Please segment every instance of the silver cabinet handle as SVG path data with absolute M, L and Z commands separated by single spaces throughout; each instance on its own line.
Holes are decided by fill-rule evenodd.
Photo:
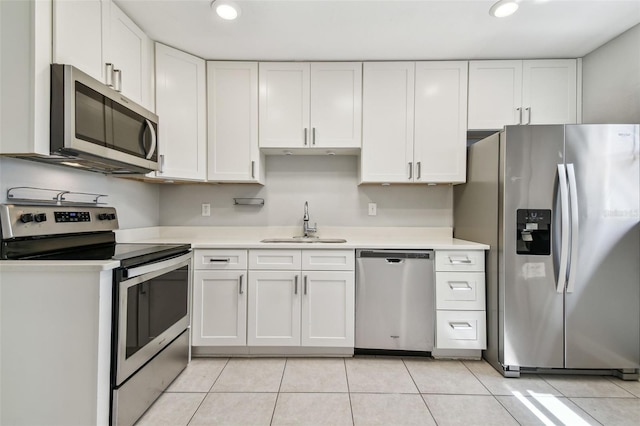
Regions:
M 527 114 L 527 120 L 526 124 L 528 125 L 531 124 L 531 109 L 532 108 L 528 107 L 524 109 Z
M 518 124 L 522 124 L 522 109 L 523 108 L 520 107 L 516 108 L 516 110 L 518 113 L 519 118 L 518 119 Z
M 112 63 L 106 63 L 105 66 L 105 84 L 109 87 L 113 88 L 114 87 L 113 82 L 113 78 L 114 68 Z
M 417 175 L 416 179 L 419 180 L 421 179 L 421 162 L 418 162 L 416 163 L 417 167 Z
M 244 274 L 241 274 L 239 277 L 239 294 L 243 294 L 243 282 Z
M 307 295 L 308 280 L 308 276 L 306 274 L 304 277 L 304 295 Z
M 220 263 L 230 263 L 231 259 L 229 258 L 211 258 L 210 257 L 209 262 Z
M 251 161 L 251 178 L 254 179 L 255 179 L 255 161 Z
M 473 328 L 471 324 L 467 322 L 449 322 L 450 327 L 455 330 L 460 330 L 471 329 Z
M 408 180 L 411 180 L 413 176 L 413 164 L 414 163 L 410 162 L 408 164 L 409 169 L 409 173 Z
M 294 285 L 294 294 L 298 295 L 298 282 L 299 276 L 297 275 L 295 276 Z
M 448 284 L 451 290 L 458 291 L 467 291 L 472 290 L 472 287 L 470 286 L 468 282 L 462 281 L 448 281 Z
M 113 86 L 116 91 L 121 92 L 122 90 L 122 71 L 118 69 L 114 69 L 113 74 Z
M 304 143 L 305 147 L 307 145 L 308 133 L 308 129 L 306 128 L 304 128 Z
M 312 128 L 312 145 L 315 145 L 316 141 L 316 128 L 314 128 L 316 127 Z
M 160 154 L 160 158 L 159 165 L 160 170 L 157 170 L 161 173 L 164 173 L 164 154 Z
M 457 257 L 449 257 L 449 260 L 450 264 L 470 264 L 472 263 L 471 259 L 467 257 L 463 258 L 461 257 L 455 258 Z

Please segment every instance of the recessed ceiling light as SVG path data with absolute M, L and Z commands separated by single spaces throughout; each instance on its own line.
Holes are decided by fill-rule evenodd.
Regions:
M 509 16 L 516 12 L 519 6 L 516 0 L 500 0 L 491 7 L 489 11 L 490 15 L 500 18 Z
M 235 2 L 227 0 L 214 0 L 211 4 L 211 8 L 215 10 L 216 14 L 221 18 L 227 20 L 234 20 L 239 17 L 241 13 L 241 9 Z

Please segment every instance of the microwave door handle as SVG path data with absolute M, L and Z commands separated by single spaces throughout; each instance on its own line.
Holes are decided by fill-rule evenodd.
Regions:
M 155 152 L 157 145 L 157 137 L 155 129 L 150 121 L 151 120 L 145 119 L 145 121 L 150 130 L 151 134 L 151 146 L 149 151 L 146 156 L 146 159 L 150 159 L 153 155 Z

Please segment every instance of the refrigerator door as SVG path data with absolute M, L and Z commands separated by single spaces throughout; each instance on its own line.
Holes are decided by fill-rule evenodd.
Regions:
M 574 241 L 569 273 L 569 282 L 566 294 L 566 368 L 639 368 L 640 355 L 640 208 L 639 125 L 571 125 L 566 127 L 566 162 L 568 170 L 573 166 L 575 173 L 575 191 L 577 202 L 572 215 L 578 218 L 578 228 L 571 233 Z
M 500 351 L 501 363 L 505 366 L 560 368 L 564 366 L 563 335 L 563 294 L 556 289 L 560 255 L 560 230 L 558 218 L 560 214 L 569 215 L 567 211 L 560 212 L 558 197 L 558 165 L 564 165 L 564 126 L 506 126 L 503 147 L 503 202 L 499 284 L 500 310 L 504 320 L 500 322 L 504 339 Z

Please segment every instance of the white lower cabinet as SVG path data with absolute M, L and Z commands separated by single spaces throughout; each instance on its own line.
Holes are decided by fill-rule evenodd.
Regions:
M 284 250 L 274 249 L 252 250 L 196 249 L 194 257 L 192 346 L 241 346 L 353 348 L 355 331 L 355 283 L 353 250 Z
M 485 290 L 484 251 L 475 250 L 473 251 L 436 251 L 436 349 L 486 349 L 486 313 Z
M 297 346 L 320 347 L 354 347 L 355 301 L 354 250 L 250 250 L 249 255 L 248 339 L 248 346 Z M 315 270 L 302 269 L 312 265 Z M 262 270 L 253 270 L 252 267 L 260 267 Z
M 192 346 L 245 346 L 247 341 L 246 328 L 247 308 L 247 250 L 221 250 L 197 249 L 194 256 L 193 297 Z

